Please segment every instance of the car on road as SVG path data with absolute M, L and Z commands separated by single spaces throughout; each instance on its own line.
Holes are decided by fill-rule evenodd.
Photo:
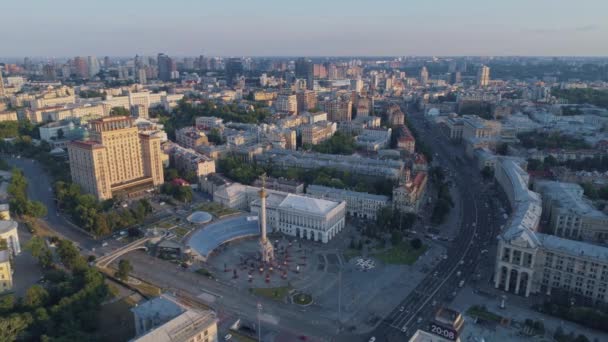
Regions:
M 464 286 L 465 282 L 464 280 L 461 280 L 458 285 L 458 287 L 462 288 Z
M 232 337 L 232 335 L 231 334 L 227 334 L 226 336 L 225 334 L 224 340 L 227 341 L 231 339 Z
M 401 306 L 399 311 L 402 312 L 405 310 L 404 306 Z
M 418 317 L 417 322 L 419 324 L 423 321 L 422 317 Z
M 373 336 L 367 341 L 370 342 L 375 342 L 376 340 L 377 339 Z

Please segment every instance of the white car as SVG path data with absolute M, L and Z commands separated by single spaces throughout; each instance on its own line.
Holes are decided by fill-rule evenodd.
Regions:
M 401 306 L 399 311 L 402 312 L 405 310 L 404 306 Z
M 226 336 L 225 334 L 224 340 L 227 341 L 231 339 L 232 337 L 232 335 L 231 334 L 227 334 Z
M 377 339 L 373 336 L 367 341 L 370 342 L 375 342 L 376 340 Z

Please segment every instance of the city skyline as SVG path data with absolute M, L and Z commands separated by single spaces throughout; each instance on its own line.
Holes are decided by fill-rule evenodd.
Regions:
M 405 55 L 426 56 L 604 56 L 608 55 L 608 47 L 601 43 L 608 32 L 602 14 L 608 10 L 608 3 L 595 0 L 584 1 L 585 5 L 563 1 L 536 1 L 532 3 L 521 1 L 493 4 L 489 7 L 479 0 L 469 0 L 456 3 L 441 0 L 430 4 L 411 4 L 388 0 L 376 1 L 373 7 L 361 1 L 323 3 L 315 0 L 300 5 L 269 0 L 226 4 L 192 3 L 188 1 L 175 1 L 170 11 L 158 1 L 120 3 L 114 0 L 104 1 L 104 6 L 67 0 L 61 0 L 51 3 L 39 3 L 34 7 L 26 3 L 11 3 L 4 6 L 5 14 L 0 27 L 13 34 L 5 36 L 2 57 L 32 56 L 59 57 L 78 55 L 110 55 L 114 56 L 151 55 L 161 52 L 177 56 L 211 55 L 224 56 L 393 56 Z

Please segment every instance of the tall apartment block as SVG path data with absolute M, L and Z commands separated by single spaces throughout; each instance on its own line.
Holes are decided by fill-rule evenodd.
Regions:
M 68 150 L 72 180 L 87 192 L 92 194 L 101 200 L 112 198 L 118 194 L 128 196 L 135 195 L 153 188 L 163 183 L 163 168 L 161 154 L 160 137 L 143 133 L 139 133 L 131 118 L 120 116 L 114 116 L 91 121 L 91 128 L 90 139 L 86 141 L 73 141 L 68 146 Z

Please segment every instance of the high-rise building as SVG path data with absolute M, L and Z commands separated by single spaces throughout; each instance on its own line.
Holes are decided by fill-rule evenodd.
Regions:
M 311 90 L 304 90 L 296 93 L 297 105 L 297 109 L 298 113 L 315 109 L 317 106 L 317 95 L 315 91 Z
M 172 79 L 173 72 L 177 71 L 177 69 L 175 61 L 164 53 L 159 53 L 157 58 L 158 74 L 158 78 L 163 81 L 168 81 Z
M 275 109 L 280 112 L 286 112 L 294 114 L 298 113 L 297 99 L 297 95 L 279 95 L 276 102 L 275 103 Z
M 86 141 L 73 141 L 68 146 L 68 150 L 72 180 L 87 192 L 92 194 L 101 200 L 109 199 L 119 193 L 130 194 L 148 190 L 163 183 L 163 169 L 160 144 L 160 137 L 149 134 L 139 133 L 131 118 L 120 116 L 115 116 L 90 121 L 91 126 L 90 139 Z
M 2 67 L 0 67 L 0 97 L 4 97 L 5 95 L 4 83 L 2 73 Z
M 307 89 L 312 90 L 314 89 L 314 66 L 311 61 L 304 58 L 298 58 L 295 63 L 295 74 L 296 78 L 301 78 L 306 80 Z
M 428 82 L 429 78 L 429 74 L 427 68 L 424 66 L 423 66 L 420 72 L 420 82 L 422 85 L 426 85 Z
M 100 69 L 100 67 L 98 59 L 94 56 L 88 56 L 87 58 L 88 70 L 88 74 L 89 78 L 91 78 L 95 76 L 99 73 Z
M 57 76 L 55 68 L 55 66 L 51 64 L 47 64 L 43 66 L 43 75 L 45 80 L 49 81 L 53 81 L 55 80 Z
M 341 96 L 335 99 L 328 100 L 322 101 L 319 104 L 320 109 L 326 112 L 328 116 L 328 120 L 333 122 L 352 121 L 352 102 L 349 98 Z
M 487 65 L 482 65 L 478 71 L 477 78 L 477 82 L 479 87 L 485 87 L 489 85 L 490 77 L 490 69 Z
M 147 76 L 146 69 L 142 67 L 143 68 L 138 69 L 137 74 L 137 78 L 139 83 L 142 84 L 142 85 L 147 83 Z
M 76 56 L 72 62 L 73 72 L 77 76 L 81 78 L 88 78 L 89 75 L 88 72 L 87 60 L 84 57 Z
M 243 75 L 243 66 L 242 62 L 240 58 L 231 58 L 226 61 L 225 69 L 226 77 L 226 81 L 228 85 L 232 85 L 236 84 L 237 78 Z
M 461 73 L 460 71 L 456 71 L 450 74 L 450 83 L 453 84 L 461 83 L 462 80 Z

